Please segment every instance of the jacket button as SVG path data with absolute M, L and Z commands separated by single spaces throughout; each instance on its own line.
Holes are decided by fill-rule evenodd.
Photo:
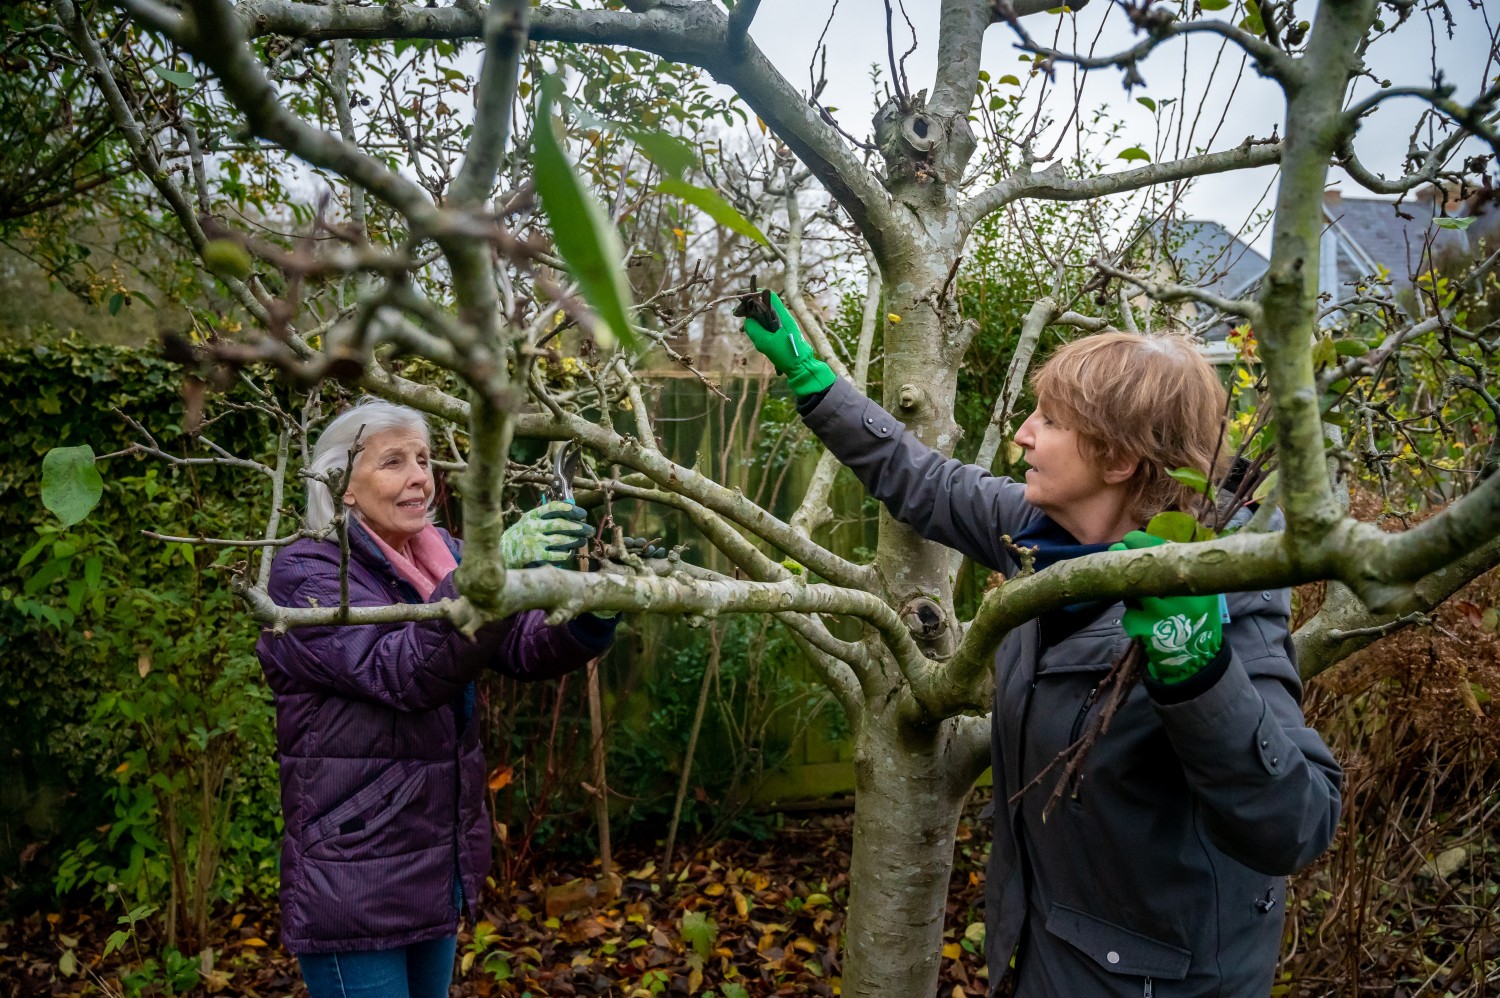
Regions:
M 1271 601 L 1272 597 L 1272 594 L 1268 592 L 1262 592 L 1262 599 L 1265 601 Z
M 1118 952 L 1114 951 L 1109 951 L 1106 955 L 1106 959 L 1111 965 L 1120 963 L 1120 956 Z
M 1274 756 L 1271 759 L 1272 766 L 1275 766 L 1279 764 L 1279 758 Z
M 866 417 L 866 420 L 865 420 L 867 424 L 873 424 L 874 420 L 873 421 L 873 417 Z
M 1266 739 L 1262 739 L 1260 743 L 1262 748 L 1269 748 L 1269 741 Z

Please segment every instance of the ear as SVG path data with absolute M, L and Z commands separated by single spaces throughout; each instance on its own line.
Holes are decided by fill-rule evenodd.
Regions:
M 1140 467 L 1140 459 L 1132 457 L 1119 459 L 1104 466 L 1101 473 L 1106 484 L 1117 485 L 1128 481 L 1135 476 Z

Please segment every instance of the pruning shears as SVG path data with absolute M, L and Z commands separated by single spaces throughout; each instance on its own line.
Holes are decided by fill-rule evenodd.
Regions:
M 742 294 L 732 314 L 738 318 L 752 318 L 769 332 L 775 332 L 781 330 L 781 320 L 772 305 L 770 289 L 756 289 L 756 281 L 752 278 L 750 291 Z M 798 338 L 793 331 L 787 333 L 794 356 L 800 356 Z
M 562 501 L 571 504 L 575 503 L 572 480 L 581 463 L 581 453 L 575 442 L 570 440 L 564 442 L 553 450 L 551 465 L 551 480 L 544 490 L 547 501 Z

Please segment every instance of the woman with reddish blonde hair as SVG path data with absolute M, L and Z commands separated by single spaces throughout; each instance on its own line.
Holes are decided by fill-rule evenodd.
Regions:
M 997 651 L 992 727 L 993 837 L 986 892 L 986 948 L 992 992 L 1035 998 L 1095 996 L 1265 996 L 1270 990 L 1282 938 L 1286 876 L 1314 861 L 1331 843 L 1339 818 L 1341 770 L 1300 710 L 1301 688 L 1289 633 L 1290 591 L 1277 590 L 1085 603 L 1049 612 L 1008 634 Z M 944 456 L 916 439 L 896 418 L 832 373 L 806 342 L 791 315 L 772 294 L 779 330 L 748 317 L 744 329 L 790 383 L 804 421 L 898 521 L 998 572 L 1016 574 L 1015 549 L 1030 548 L 1038 571 L 1067 558 L 1165 543 L 1141 531 L 1153 515 L 1168 510 L 1195 511 L 1198 494 L 1168 474 L 1186 467 L 1216 479 L 1225 394 L 1212 369 L 1187 339 L 1106 332 L 1058 348 L 1031 380 L 1038 404 L 1014 435 L 1029 466 L 1021 483 Z M 1126 686 L 1106 730 L 1098 732 L 1103 682 L 1124 660 L 1135 639 L 1146 658 L 1140 682 Z M 1061 757 L 1077 759 L 1077 773 L 1052 764 Z

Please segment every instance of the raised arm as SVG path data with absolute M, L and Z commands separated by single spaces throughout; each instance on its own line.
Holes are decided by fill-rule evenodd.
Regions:
M 851 469 L 870 494 L 883 503 L 892 516 L 926 538 L 951 546 L 978 562 L 995 570 L 1011 570 L 1014 563 L 1003 537 L 1014 537 L 1042 514 L 1024 501 L 1024 485 L 941 454 L 906 431 L 903 423 L 840 378 L 813 403 L 802 403 L 804 422 L 842 463 Z

